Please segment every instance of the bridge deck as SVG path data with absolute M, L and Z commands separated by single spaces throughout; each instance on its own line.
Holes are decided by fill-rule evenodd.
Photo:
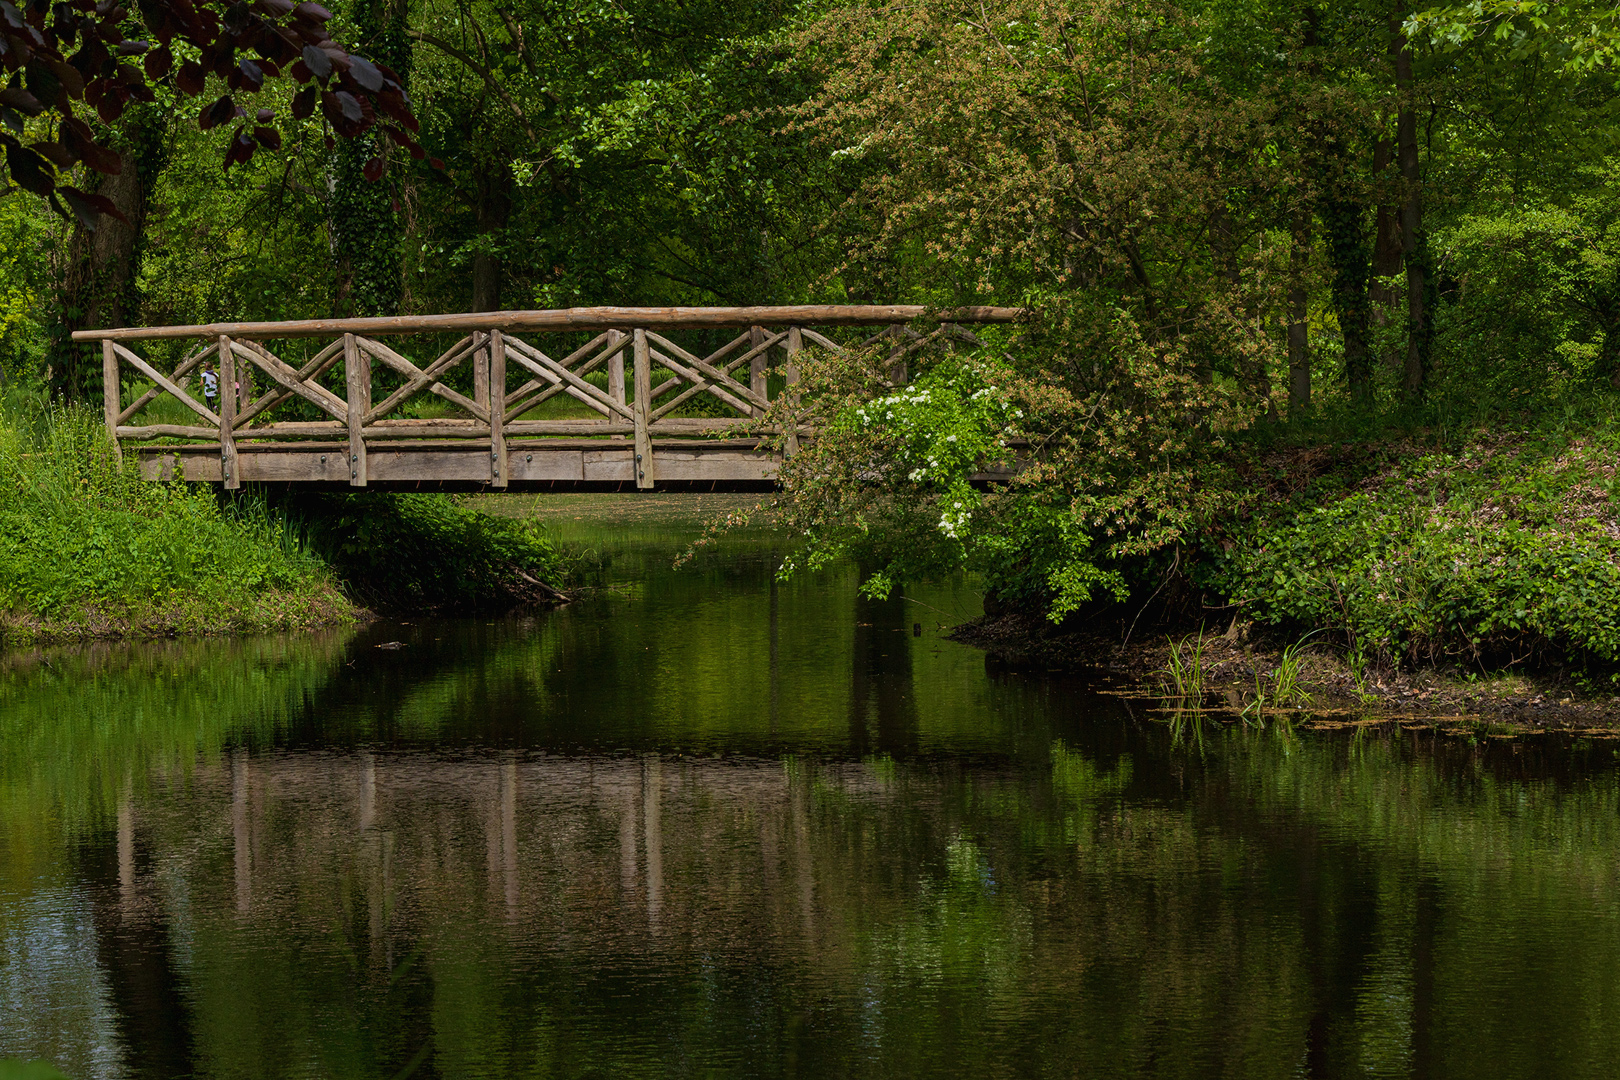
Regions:
M 972 338 L 956 322 L 1007 322 L 1021 314 L 1015 309 L 975 308 L 943 313 L 898 306 L 800 306 L 773 308 L 611 308 L 76 331 L 74 340 L 100 342 L 103 358 L 104 416 L 109 437 L 136 455 L 145 478 L 214 481 L 232 489 L 249 482 L 399 487 L 510 487 L 768 490 L 781 463 L 768 447 L 790 456 L 815 430 L 799 393 L 800 363 L 812 349 L 838 353 L 855 346 L 873 346 L 875 393 L 906 381 L 907 359 L 920 349 Z M 377 338 L 460 335 L 436 357 L 413 360 Z M 174 351 L 168 341 L 198 341 L 166 371 L 133 347 Z M 835 341 L 831 327 L 879 328 L 875 335 Z M 296 367 L 264 343 L 286 342 L 301 353 Z M 540 345 L 548 334 L 575 348 L 555 358 Z M 664 335 L 684 331 L 707 347 L 693 352 Z M 296 339 L 337 336 L 313 353 Z M 290 404 L 300 415 L 272 421 L 269 414 Z M 933 324 L 925 335 L 902 320 Z M 269 384 L 257 393 L 255 375 Z
M 507 440 L 507 490 L 633 490 L 638 487 L 634 443 L 593 438 L 564 439 L 541 438 Z M 646 490 L 770 492 L 779 460 L 761 448 L 762 439 L 737 438 L 708 440 L 660 439 L 651 440 L 654 484 Z M 490 487 L 490 453 L 487 445 L 451 440 L 424 440 L 383 444 L 368 448 L 368 487 L 383 489 L 477 490 Z M 236 443 L 239 480 L 246 482 L 311 484 L 346 488 L 352 486 L 347 442 L 267 443 Z M 154 480 L 188 479 L 219 483 L 223 480 L 220 451 L 217 442 L 136 447 L 143 478 Z

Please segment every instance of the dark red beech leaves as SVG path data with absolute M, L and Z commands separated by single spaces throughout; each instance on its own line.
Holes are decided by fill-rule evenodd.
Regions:
M 319 110 L 337 137 L 353 138 L 375 127 L 419 160 L 426 154 L 413 136 L 419 129 L 404 82 L 387 66 L 347 52 L 327 31 L 331 13 L 318 3 L 287 0 L 130 0 L 0 0 L 0 142 L 12 182 L 93 229 L 100 214 L 124 218 L 109 198 L 58 181 L 58 172 L 80 164 L 103 174 L 118 174 L 122 157 L 92 130 L 85 118 L 92 111 L 105 124 L 114 124 L 132 102 L 153 102 L 155 84 L 168 79 L 181 94 L 194 99 L 204 95 L 211 74 L 223 81 L 226 93 L 200 107 L 198 122 L 203 129 L 235 124 L 224 153 L 224 168 L 248 161 L 258 149 L 279 150 L 283 140 L 272 109 L 250 108 L 237 99 L 258 92 L 269 80 L 290 77 L 303 86 L 291 103 L 293 118 L 303 121 Z M 28 141 L 27 119 L 46 116 L 52 137 Z M 362 170 L 369 179 L 380 178 L 384 164 L 379 156 Z

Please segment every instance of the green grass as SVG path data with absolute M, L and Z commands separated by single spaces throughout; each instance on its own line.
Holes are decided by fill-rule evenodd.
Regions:
M 1169 650 L 1165 668 L 1161 669 L 1162 687 L 1167 697 L 1173 697 L 1196 711 L 1202 708 L 1205 695 L 1206 670 L 1204 660 L 1205 640 L 1202 627 L 1195 636 L 1189 635 L 1178 642 L 1167 638 Z
M 342 596 L 331 573 L 259 498 L 240 498 L 221 504 L 206 486 L 139 481 L 131 462 L 118 461 L 96 418 L 87 411 L 59 410 L 0 420 L 0 637 L 12 640 L 212 632 L 246 632 L 317 625 L 353 617 L 353 606 Z
M 16 400 L 0 412 L 0 641 L 21 642 L 93 637 L 143 637 L 201 633 L 246 633 L 306 628 L 356 619 L 356 603 L 394 610 L 485 609 L 556 598 L 555 585 L 567 572 L 562 560 L 538 523 L 484 513 L 468 502 L 437 494 L 308 495 L 270 500 L 260 492 L 220 493 L 208 485 L 140 481 L 131 456 L 120 462 L 96 415 L 86 409 L 49 409 Z

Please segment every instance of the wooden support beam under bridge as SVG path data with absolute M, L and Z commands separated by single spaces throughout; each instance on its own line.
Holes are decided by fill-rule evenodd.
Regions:
M 908 358 L 919 350 L 978 340 L 959 324 L 1015 321 L 1019 309 L 974 307 L 942 311 L 913 306 L 802 306 L 729 308 L 602 308 L 80 330 L 73 339 L 102 343 L 105 427 L 115 444 L 136 454 L 148 480 L 189 479 L 238 488 L 244 481 L 360 488 L 769 490 L 780 462 L 769 446 L 790 455 L 816 432 L 796 393 L 805 352 L 881 345 L 890 386 L 906 381 Z M 167 342 L 183 343 L 164 364 L 152 353 Z M 203 372 L 215 373 L 218 395 L 203 393 Z M 435 355 L 407 356 L 426 340 Z M 321 348 L 298 344 L 307 338 L 330 338 Z M 266 377 L 263 393 L 254 392 L 254 372 Z

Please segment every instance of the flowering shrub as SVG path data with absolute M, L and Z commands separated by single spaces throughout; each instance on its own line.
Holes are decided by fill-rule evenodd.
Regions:
M 1066 389 L 1046 372 L 1026 374 L 988 348 L 942 355 L 916 354 L 919 372 L 908 385 L 888 386 L 885 353 L 866 351 L 814 356 L 801 389 L 805 408 L 824 417 L 815 440 L 781 469 L 783 515 L 804 546 L 783 572 L 850 555 L 863 567 L 865 591 L 881 596 L 900 580 L 932 577 L 961 568 L 982 572 L 991 591 L 1006 601 L 1042 610 L 1055 621 L 1104 596 L 1122 602 L 1145 571 L 1146 557 L 1178 545 L 1221 504 L 1223 468 L 1216 458 L 1230 432 L 1250 416 L 1229 388 L 1200 382 L 1179 352 L 1149 346 L 1123 318 L 1114 326 L 1108 377 L 1083 391 Z M 793 406 L 779 402 L 775 419 L 790 425 Z

